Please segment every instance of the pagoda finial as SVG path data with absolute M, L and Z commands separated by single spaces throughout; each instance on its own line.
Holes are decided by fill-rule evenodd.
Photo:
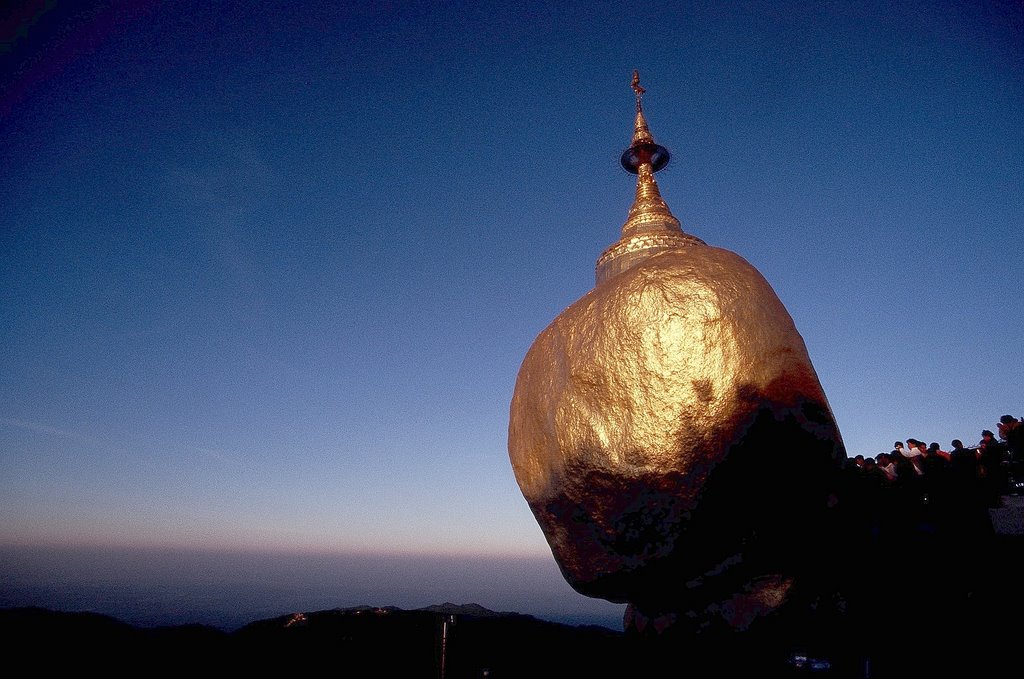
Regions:
M 635 198 L 622 229 L 621 238 L 601 255 L 596 266 L 597 283 L 613 277 L 650 256 L 666 250 L 684 246 L 704 245 L 704 241 L 682 231 L 679 220 L 674 216 L 661 195 L 654 174 L 668 164 L 670 156 L 668 150 L 656 143 L 649 130 L 642 108 L 641 99 L 646 90 L 640 86 L 638 71 L 634 70 L 631 86 L 636 96 L 636 114 L 633 137 L 630 146 L 623 153 L 620 159 L 622 167 L 632 174 L 638 175 Z
M 670 155 L 667 149 L 655 143 L 650 131 L 642 109 L 642 97 L 646 90 L 640 85 L 639 74 L 638 70 L 634 70 L 631 85 L 636 97 L 636 114 L 634 126 L 634 132 L 630 147 L 623 152 L 620 161 L 625 170 L 633 174 L 639 174 L 640 165 L 649 163 L 654 173 L 669 164 Z
M 642 96 L 646 91 L 640 84 L 639 70 L 634 70 L 631 84 L 631 88 L 634 90 L 636 98 L 636 109 L 639 114 L 642 110 Z

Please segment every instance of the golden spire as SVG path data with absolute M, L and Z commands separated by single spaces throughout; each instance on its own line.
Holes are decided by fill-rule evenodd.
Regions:
M 647 90 L 639 85 L 639 70 L 634 70 L 631 87 L 634 91 L 636 98 L 636 116 L 634 126 L 634 134 L 630 149 L 641 144 L 653 144 L 653 138 L 650 133 L 642 108 L 642 96 Z
M 674 216 L 661 196 L 654 174 L 665 167 L 671 158 L 668 150 L 654 142 L 642 109 L 642 97 L 646 90 L 639 84 L 639 73 L 635 69 L 631 85 L 636 97 L 636 114 L 631 145 L 621 154 L 620 163 L 625 170 L 638 176 L 635 199 L 622 230 L 621 238 L 601 255 L 596 266 L 596 275 L 598 284 L 629 268 L 646 258 L 662 251 L 685 245 L 704 244 L 702 240 L 683 232 L 678 219 Z

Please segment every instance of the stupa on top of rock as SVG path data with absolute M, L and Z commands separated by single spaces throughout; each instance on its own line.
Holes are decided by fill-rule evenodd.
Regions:
M 620 162 L 637 177 L 635 198 L 619 237 L 597 260 L 595 287 L 558 316 L 537 338 L 521 364 L 511 405 L 508 446 L 516 478 L 567 581 L 582 594 L 630 604 L 627 626 L 644 627 L 648 621 L 685 621 L 692 628 L 744 629 L 814 589 L 800 585 L 814 578 L 815 551 L 828 526 L 838 472 L 846 456 L 841 437 L 803 341 L 785 307 L 762 275 L 740 256 L 684 232 L 661 195 L 654 174 L 669 162 L 669 152 L 654 141 L 644 111 L 638 73 L 633 76 L 636 110 L 632 140 Z

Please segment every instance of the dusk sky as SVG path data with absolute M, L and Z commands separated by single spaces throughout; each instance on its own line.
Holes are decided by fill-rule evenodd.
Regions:
M 972 445 L 1005 414 L 1024 415 L 1024 363 L 1024 11 L 1020 2 L 453 3 L 23 2 L 0 17 L 0 546 L 255 550 L 325 554 L 550 559 L 550 552 L 514 480 L 506 449 L 509 405 L 519 364 L 535 337 L 559 312 L 592 288 L 595 259 L 619 237 L 636 182 L 617 163 L 633 132 L 632 70 L 640 69 L 651 132 L 674 156 L 658 179 L 663 196 L 688 233 L 741 255 L 761 271 L 794 317 L 851 454 L 875 455 L 907 437 Z

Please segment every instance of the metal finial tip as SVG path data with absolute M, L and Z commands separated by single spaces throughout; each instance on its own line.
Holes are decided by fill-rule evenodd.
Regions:
M 641 99 L 646 90 L 640 84 L 639 70 L 634 70 L 632 78 L 631 87 L 635 93 L 636 96 L 637 110 L 640 111 L 642 106 Z
M 654 142 L 649 130 L 642 108 L 641 99 L 646 90 L 640 84 L 638 71 L 634 69 L 631 86 L 636 96 L 636 118 L 634 124 L 634 133 L 630 147 L 625 150 L 620 159 L 620 163 L 625 170 L 633 174 L 638 174 L 641 165 L 650 164 L 653 171 L 657 172 L 668 164 L 670 157 L 668 150 Z

